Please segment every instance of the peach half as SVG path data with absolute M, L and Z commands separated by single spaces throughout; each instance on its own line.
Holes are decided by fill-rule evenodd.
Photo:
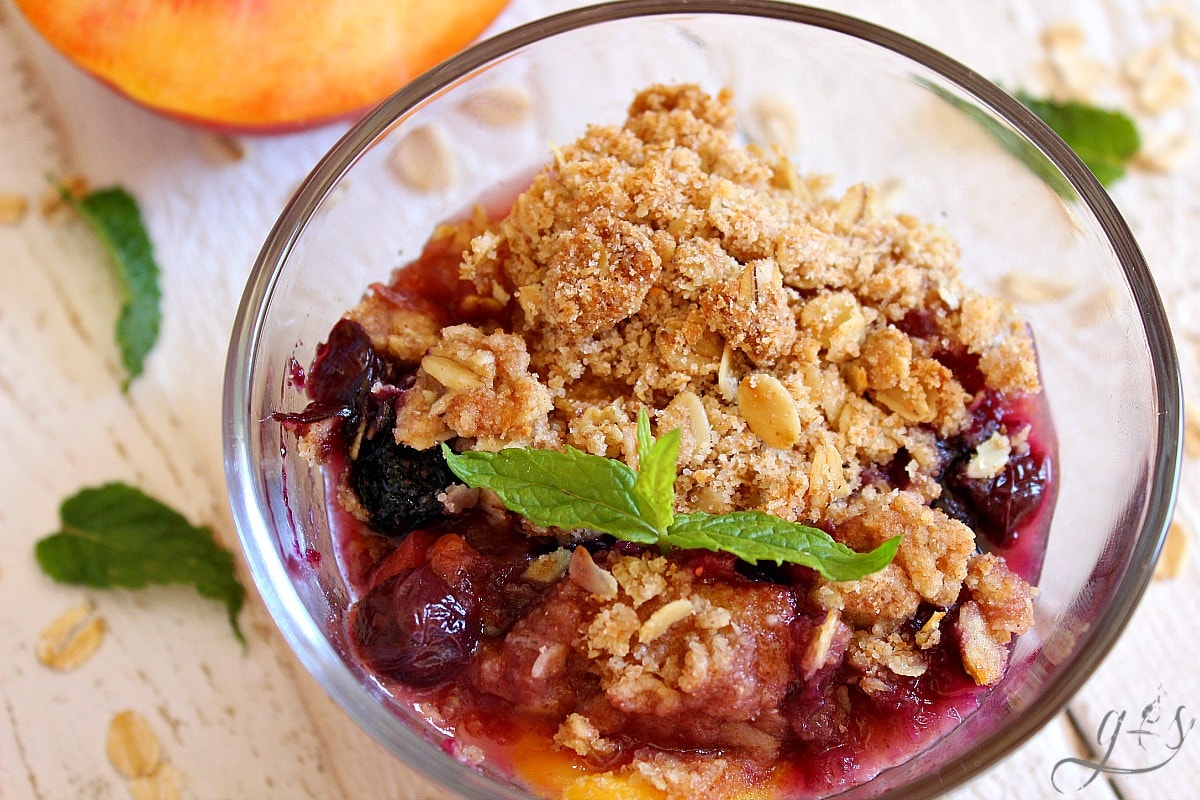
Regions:
M 303 128 L 355 114 L 377 103 L 415 76 L 466 46 L 495 18 L 508 0 L 15 0 L 33 27 L 71 61 L 146 107 L 192 122 L 228 131 L 269 132 Z

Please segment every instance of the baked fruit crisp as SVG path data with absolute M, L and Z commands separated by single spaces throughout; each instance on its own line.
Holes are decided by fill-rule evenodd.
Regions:
M 885 214 L 872 187 L 859 184 L 832 198 L 825 179 L 797 176 L 785 157 L 737 146 L 730 97 L 689 86 L 654 86 L 637 95 L 621 127 L 591 127 L 576 143 L 561 147 L 499 220 L 482 213 L 438 228 L 419 259 L 376 286 L 335 325 L 309 371 L 307 410 L 276 416 L 300 436 L 301 452 L 324 469 L 336 508 L 337 553 L 354 600 L 345 622 L 356 655 L 397 702 L 419 709 L 455 757 L 553 797 L 727 798 L 759 788 L 772 796 L 820 796 L 862 782 L 932 743 L 978 705 L 982 693 L 1004 676 L 1013 637 L 1029 630 L 1053 494 L 1054 439 L 1042 398 L 1029 330 L 1007 304 L 964 287 L 947 234 L 906 214 Z M 717 514 L 754 510 L 819 528 L 857 552 L 902 536 L 892 563 L 855 581 L 832 581 L 807 566 L 741 561 L 730 553 L 654 547 L 586 529 L 539 526 L 507 510 L 495 493 L 462 485 L 448 467 L 441 444 L 456 452 L 571 448 L 636 466 L 638 413 L 645 411 L 658 435 L 679 430 L 675 511 Z

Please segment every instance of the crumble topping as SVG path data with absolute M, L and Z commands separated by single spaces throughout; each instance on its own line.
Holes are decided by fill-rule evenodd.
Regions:
M 971 396 L 938 357 L 949 352 L 976 358 L 987 388 L 1000 392 L 1034 391 L 1038 384 L 1030 336 L 1007 302 L 974 294 L 958 279 L 956 248 L 943 231 L 906 215 L 882 215 L 873 191 L 857 185 L 840 198 L 823 195 L 819 182 L 800 183 L 784 159 L 768 159 L 735 146 L 728 93 L 710 97 L 694 87 L 654 87 L 638 97 L 624 127 L 591 127 L 578 142 L 558 148 L 554 163 L 537 175 L 505 219 L 489 224 L 473 218 L 461 269 L 482 298 L 505 298 L 512 334 L 459 325 L 444 329 L 426 351 L 395 430 L 398 441 L 420 449 L 457 436 L 489 450 L 516 444 L 560 449 L 568 444 L 598 455 L 634 461 L 635 412 L 648 406 L 660 428 L 683 426 L 679 509 L 760 509 L 787 519 L 814 522 L 844 513 L 844 502 L 862 486 L 863 468 L 924 447 L 930 425 L 944 438 L 962 430 Z M 418 342 L 433 328 L 419 309 L 404 311 L 402 327 L 378 320 L 379 296 L 373 292 L 353 313 L 378 345 L 415 361 L 416 346 L 406 349 L 398 331 Z M 914 462 L 913 483 L 928 483 L 940 465 L 929 459 Z M 499 372 L 478 375 L 467 360 L 491 353 Z M 462 236 L 453 226 L 443 226 L 441 237 Z
M 598 762 L 639 740 L 667 750 L 639 748 L 622 770 L 675 797 L 721 796 L 751 780 L 786 741 L 828 742 L 850 729 L 851 689 L 882 702 L 933 668 L 942 648 L 957 647 L 967 674 L 981 686 L 1003 676 L 1011 637 L 1029 630 L 1036 591 L 997 556 L 978 553 L 975 531 L 940 508 L 948 460 L 945 442 L 972 436 L 973 409 L 988 396 L 1013 396 L 1040 391 L 1031 335 L 1008 302 L 972 292 L 959 278 L 956 247 L 945 232 L 905 214 L 885 214 L 874 189 L 861 184 L 830 196 L 827 179 L 798 177 L 785 157 L 736 146 L 729 93 L 710 96 L 691 86 L 653 87 L 636 96 L 624 126 L 592 126 L 577 142 L 554 149 L 554 158 L 497 222 L 481 215 L 439 228 L 430 247 L 463 257 L 452 264 L 473 287 L 450 326 L 441 310 L 388 286 L 375 286 L 351 313 L 379 352 L 414 370 L 395 405 L 394 440 L 419 451 L 453 439 L 456 449 L 569 446 L 636 466 L 636 414 L 646 408 L 658 435 L 679 428 L 677 511 L 756 510 L 821 527 L 859 552 L 902 536 L 894 562 L 858 581 L 834 582 L 815 577 L 752 581 L 732 568 L 594 546 L 596 534 L 515 523 L 530 537 L 554 537 L 559 549 L 534 557 L 517 573 L 535 598 L 482 639 L 467 668 L 472 686 L 523 713 L 556 723 L 555 744 Z M 1028 457 L 1027 428 L 971 439 L 967 477 L 996 481 L 1012 458 Z M 507 518 L 489 491 L 464 496 L 445 491 L 444 507 L 477 507 L 495 522 Z M 807 711 L 797 687 L 811 684 L 824 700 L 817 712 Z M 318 422 L 301 448 L 319 459 L 324 426 Z M 721 758 L 676 752 L 708 749 L 722 750 Z

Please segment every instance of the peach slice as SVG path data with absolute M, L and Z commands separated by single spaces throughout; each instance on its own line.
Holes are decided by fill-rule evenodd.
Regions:
M 461 49 L 483 31 L 508 0 L 15 0 L 27 19 L 51 44 L 76 64 L 145 106 L 182 119 L 225 130 L 267 132 L 303 128 L 357 113 L 380 101 L 415 76 Z

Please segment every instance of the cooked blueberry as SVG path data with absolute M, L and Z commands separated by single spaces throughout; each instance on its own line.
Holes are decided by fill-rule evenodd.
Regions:
M 351 610 L 350 632 L 359 655 L 367 666 L 377 674 L 394 679 L 414 688 L 430 688 L 449 681 L 468 663 L 478 644 L 480 624 L 474 601 L 458 594 L 426 564 L 390 578 L 369 591 Z
M 357 323 L 342 318 L 331 330 L 327 341 L 319 345 L 306 384 L 311 401 L 303 411 L 296 413 L 276 412 L 272 417 L 280 422 L 305 425 L 334 416 L 351 419 L 360 415 L 370 400 L 371 388 L 385 370 L 384 362 L 380 359 L 364 329 Z
M 1040 504 L 1043 494 L 1051 479 L 1050 460 L 1031 451 L 1021 455 L 1012 456 L 1003 470 L 992 479 L 970 479 L 962 472 L 950 476 L 950 483 L 960 497 L 966 500 L 978 521 L 978 528 L 993 544 L 1002 545 L 1010 544 L 1021 521 Z
M 363 438 L 357 458 L 351 462 L 349 473 L 351 486 L 370 515 L 370 524 L 376 530 L 384 534 L 401 535 L 441 517 L 444 509 L 436 496 L 455 480 L 438 448 L 420 451 L 397 443 L 388 428 L 371 438 Z

